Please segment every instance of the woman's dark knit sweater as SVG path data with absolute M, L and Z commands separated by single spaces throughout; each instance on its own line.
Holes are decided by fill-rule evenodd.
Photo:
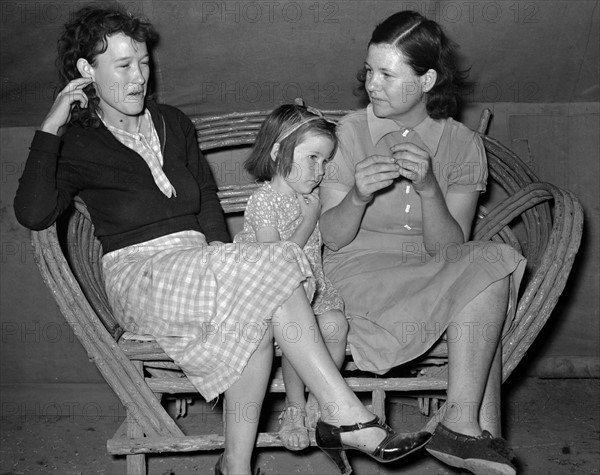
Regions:
M 118 141 L 104 125 L 94 128 L 71 126 L 62 137 L 40 131 L 36 132 L 14 202 L 16 217 L 21 224 L 31 229 L 37 230 L 49 227 L 71 203 L 74 196 L 79 195 L 86 204 L 104 253 L 180 231 L 196 230 L 204 233 L 207 241 L 229 241 L 224 215 L 216 194 L 217 188 L 207 162 L 199 151 L 194 126 L 182 112 L 173 107 L 147 102 L 163 151 L 163 170 L 175 189 L 177 196 L 166 197 L 156 185 L 148 165 L 141 156 Z

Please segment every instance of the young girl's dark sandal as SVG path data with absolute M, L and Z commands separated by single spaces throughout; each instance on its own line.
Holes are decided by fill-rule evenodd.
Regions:
M 427 451 L 439 460 L 451 466 L 467 470 L 477 475 L 489 474 L 498 475 L 516 475 L 516 468 L 511 462 L 514 458 L 514 454 L 504 439 L 493 437 L 488 431 L 484 431 L 480 437 L 473 437 L 454 432 L 442 424 L 438 424 L 431 440 L 426 447 Z
M 388 426 L 380 422 L 378 416 L 369 422 L 337 427 L 318 420 L 315 435 L 317 444 L 332 460 L 336 464 L 343 475 L 353 473 L 345 454 L 346 449 L 358 450 L 370 456 L 376 460 L 385 463 L 397 460 L 417 450 L 425 445 L 431 437 L 430 432 L 402 433 L 396 433 Z M 386 436 L 380 443 L 375 450 L 370 451 L 345 444 L 341 441 L 340 433 L 357 431 L 366 428 L 378 428 L 386 431 Z

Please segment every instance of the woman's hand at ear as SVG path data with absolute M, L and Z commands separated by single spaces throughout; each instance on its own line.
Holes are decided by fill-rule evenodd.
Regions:
M 88 99 L 83 89 L 87 86 L 92 83 L 92 78 L 78 78 L 69 82 L 57 96 L 49 112 L 42 123 L 40 129 L 41 131 L 57 135 L 61 127 L 65 125 L 69 121 L 71 113 L 71 109 L 74 103 L 78 101 L 82 108 L 86 108 L 88 104 Z

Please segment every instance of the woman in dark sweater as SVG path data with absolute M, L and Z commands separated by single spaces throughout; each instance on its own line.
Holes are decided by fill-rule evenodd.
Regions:
M 85 202 L 104 252 L 102 263 L 107 291 L 115 315 L 126 330 L 153 335 L 171 358 L 180 366 L 207 401 L 226 393 L 226 451 L 215 468 L 215 473 L 250 474 L 250 460 L 256 437 L 258 418 L 239 417 L 240 408 L 261 408 L 269 377 L 275 339 L 323 408 L 323 418 L 317 427 L 317 440 L 342 469 L 346 464 L 343 448 L 362 450 L 381 462 L 395 460 L 426 444 L 429 433 L 397 434 L 376 419 L 360 402 L 342 378 L 321 339 L 313 339 L 315 320 L 309 302 L 315 287 L 309 265 L 300 249 L 292 243 L 253 245 L 251 250 L 239 244 L 224 244 L 229 238 L 209 167 L 198 150 L 193 124 L 179 110 L 146 100 L 150 63 L 148 48 L 157 38 L 151 25 L 116 8 L 85 7 L 74 15 L 59 40 L 59 67 L 64 86 L 35 136 L 14 204 L 18 221 L 30 229 L 43 229 L 53 224 L 77 194 Z M 287 324 L 293 324 L 300 338 L 292 342 L 283 335 Z

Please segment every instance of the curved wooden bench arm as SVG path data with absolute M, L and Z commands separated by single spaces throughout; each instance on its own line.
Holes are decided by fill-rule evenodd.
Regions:
M 125 407 L 129 417 L 133 417 L 148 436 L 181 436 L 183 433 L 161 406 L 155 395 L 146 384 L 142 376 L 120 349 L 112 336 L 103 325 L 81 289 L 66 260 L 57 235 L 56 224 L 47 229 L 32 233 L 35 260 L 45 283 L 52 293 L 62 313 L 89 356 Z
M 515 194 L 531 183 L 540 181 L 526 164 L 513 152 L 504 146 L 499 141 L 487 136 L 482 136 L 488 160 L 490 178 L 498 184 L 510 196 Z M 547 204 L 525 210 L 523 218 L 527 233 L 527 243 L 526 256 L 529 262 L 529 266 L 536 264 L 539 259 L 539 254 L 545 246 L 549 237 L 552 226 L 552 216 L 550 208 Z
M 86 207 L 81 200 L 76 197 L 74 202 L 76 210 L 70 219 L 67 231 L 67 251 L 74 274 L 80 284 L 84 294 L 110 334 L 117 342 L 124 331 L 112 314 L 104 284 L 101 261 L 102 257 L 102 250 L 101 246 L 94 237 L 94 229 Z M 83 240 L 82 236 L 90 236 Z M 93 265 L 84 265 L 91 262 Z
M 565 286 L 581 240 L 583 224 L 583 211 L 581 205 L 571 192 L 566 191 L 548 183 L 536 182 L 528 185 L 496 206 L 487 216 L 477 223 L 474 232 L 474 240 L 489 240 L 503 228 L 520 216 L 524 216 L 527 211 L 549 201 L 554 201 L 554 219 L 547 245 L 543 251 L 539 265 L 535 269 L 520 297 L 515 317 L 508 330 L 503 334 L 503 380 L 506 380 L 521 360 L 541 329 L 545 324 Z

